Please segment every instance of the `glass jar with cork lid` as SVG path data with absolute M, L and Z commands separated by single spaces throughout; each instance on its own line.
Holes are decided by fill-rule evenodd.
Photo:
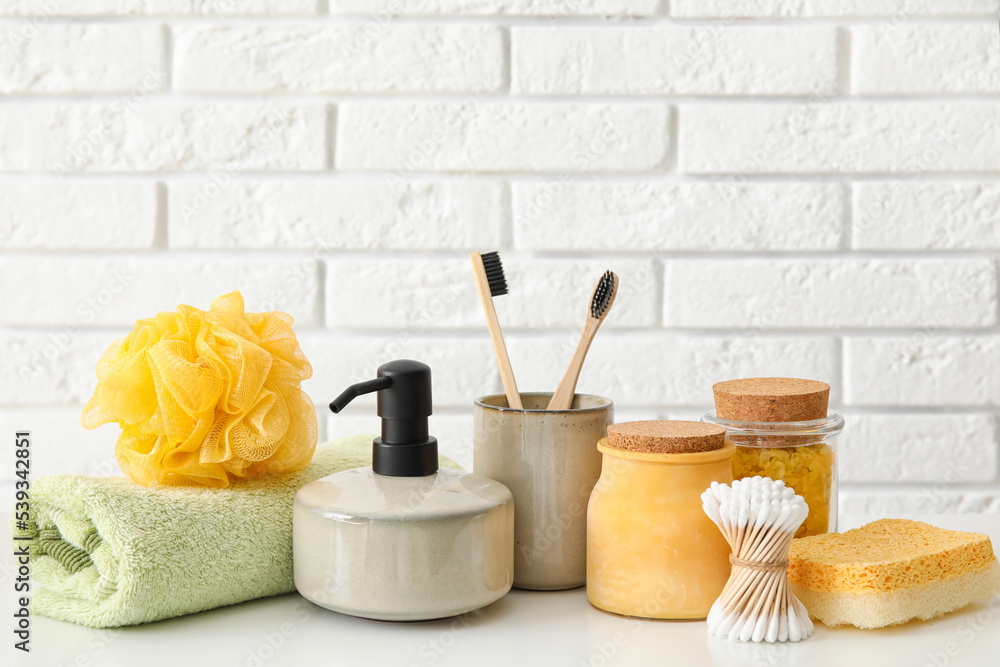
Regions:
M 737 446 L 732 460 L 734 479 L 762 476 L 782 481 L 805 499 L 809 507 L 809 514 L 794 536 L 801 537 L 837 531 L 837 440 L 844 426 L 843 416 L 828 408 L 830 385 L 819 381 L 789 378 L 746 378 L 717 383 L 713 388 L 716 409 L 703 416 L 703 421 L 725 427 L 728 441 Z
M 736 447 L 726 441 L 723 427 L 691 421 L 641 421 L 608 425 L 608 436 L 597 444 L 603 456 L 601 475 L 590 497 L 587 515 L 587 596 L 593 607 L 624 616 L 664 620 L 703 620 L 722 591 L 730 573 L 729 544 L 702 508 L 701 494 L 714 482 L 732 482 L 731 458 Z

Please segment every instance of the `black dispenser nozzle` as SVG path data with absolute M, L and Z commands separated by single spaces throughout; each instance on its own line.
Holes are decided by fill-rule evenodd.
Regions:
M 358 395 L 377 392 L 377 413 L 382 419 L 382 436 L 373 440 L 373 471 L 379 474 L 393 476 L 423 476 L 433 474 L 438 470 L 437 439 L 428 435 L 428 416 L 432 414 L 431 369 L 426 364 L 411 360 L 395 360 L 378 367 L 377 378 L 351 385 L 330 404 L 330 410 L 337 414 Z
M 362 382 L 352 385 L 343 391 L 329 406 L 332 412 L 339 413 L 352 400 L 358 396 L 387 388 L 391 385 L 392 381 L 389 377 L 382 376 L 375 379 Z

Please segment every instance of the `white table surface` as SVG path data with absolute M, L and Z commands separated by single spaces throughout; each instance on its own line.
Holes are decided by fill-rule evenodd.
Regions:
M 183 666 L 198 665 L 258 667 L 285 665 L 376 665 L 428 666 L 533 665 L 587 667 L 626 665 L 706 665 L 838 667 L 954 665 L 1000 666 L 1000 596 L 938 619 L 878 630 L 830 629 L 818 623 L 813 638 L 796 644 L 756 645 L 707 638 L 705 622 L 657 622 L 630 620 L 600 612 L 589 605 L 583 588 L 564 592 L 515 591 L 485 609 L 452 619 L 413 623 L 378 622 L 345 616 L 314 606 L 295 594 L 260 600 L 143 626 L 113 630 L 96 630 L 33 615 L 32 653 L 28 656 L 12 649 L 9 634 L 3 652 L 14 657 L 14 664 L 56 667 L 63 665 Z M 915 517 L 943 527 L 987 533 L 1000 550 L 1000 515 L 960 515 Z M 862 525 L 871 517 L 843 517 L 840 529 Z

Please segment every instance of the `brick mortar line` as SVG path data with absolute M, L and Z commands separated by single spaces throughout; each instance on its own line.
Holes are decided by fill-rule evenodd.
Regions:
M 515 183 L 549 182 L 566 175 L 571 183 L 588 184 L 621 183 L 668 183 L 827 184 L 836 184 L 900 182 L 912 184 L 986 181 L 995 186 L 1000 175 L 999 169 L 995 171 L 943 171 L 923 173 L 916 176 L 910 172 L 798 172 L 744 174 L 733 172 L 699 173 L 695 172 L 655 171 L 569 172 L 548 170 L 531 172 L 519 171 L 412 171 L 408 177 L 413 181 L 505 181 Z M 225 167 L 184 171 L 133 171 L 129 172 L 81 171 L 65 176 L 46 171 L 0 171 L 0 181 L 33 180 L 59 182 L 66 180 L 117 180 L 121 181 L 162 180 L 182 182 L 186 180 L 201 180 Z M 380 170 L 363 171 L 353 170 L 281 170 L 259 171 L 245 169 L 232 176 L 234 180 L 248 182 L 256 180 L 306 180 L 311 179 L 384 180 L 395 172 Z
M 660 92 L 645 93 L 527 94 L 499 91 L 480 101 L 482 106 L 502 106 L 506 104 L 522 104 L 526 106 L 642 106 L 671 105 L 681 112 L 687 107 L 714 105 L 722 107 L 812 105 L 823 107 L 847 106 L 874 103 L 885 104 L 942 105 L 960 103 L 983 105 L 1000 105 L 1000 89 L 990 91 L 928 91 L 907 93 L 889 92 L 883 94 L 839 92 L 816 96 L 805 92 L 767 95 L 759 93 L 713 94 L 691 94 Z M 262 90 L 205 92 L 178 90 L 149 91 L 140 105 L 154 107 L 163 102 L 162 107 L 177 106 L 184 104 L 201 105 L 242 103 L 264 106 L 276 103 L 311 105 L 316 104 L 370 104 L 403 105 L 460 104 L 481 90 L 471 88 L 466 90 L 446 91 L 302 91 Z M 0 93 L 0 110 L 6 105 L 70 104 L 83 106 L 113 103 L 130 89 L 95 92 L 36 93 L 20 91 Z
M 497 25 L 507 27 L 549 27 L 554 25 L 562 27 L 646 28 L 656 26 L 712 27 L 722 24 L 728 27 L 787 27 L 794 29 L 809 26 L 875 26 L 898 19 L 896 14 L 841 16 L 744 17 L 710 16 L 691 18 L 659 14 L 632 16 L 623 14 L 609 15 L 576 15 L 572 16 L 459 14 L 402 14 L 394 16 L 391 22 L 395 25 Z M 84 15 L 0 14 L 0 27 L 8 23 L 17 24 L 34 18 L 46 21 L 47 25 L 139 25 L 158 23 L 186 26 L 223 27 L 262 24 L 282 26 L 307 25 L 364 25 L 378 18 L 376 12 L 360 14 L 306 13 L 301 14 L 191 15 L 152 14 L 146 15 Z M 996 14 L 954 14 L 948 15 L 912 14 L 905 17 L 905 25 L 996 25 Z
M 943 491 L 944 493 L 953 492 L 957 493 L 982 492 L 994 493 L 1000 490 L 1000 481 L 988 482 L 944 482 L 940 481 L 914 482 L 901 482 L 897 483 L 885 482 L 838 482 L 838 491 L 850 491 L 858 493 L 870 492 L 911 493 L 923 491 L 929 486 L 933 486 L 944 483 L 948 486 Z
M 839 411 L 843 408 L 846 417 L 857 415 L 862 416 L 940 416 L 944 417 L 957 416 L 1000 416 L 1000 405 L 993 407 L 967 406 L 944 406 L 932 412 L 921 406 L 891 406 L 887 407 L 847 406 L 840 404 L 831 405 Z M 52 402 L 25 404 L 6 403 L 0 402 L 0 411 L 19 409 L 75 409 L 84 407 L 85 402 Z M 442 405 L 439 412 L 436 405 L 434 415 L 449 416 L 471 416 L 473 411 L 472 404 L 467 405 Z M 706 411 L 712 409 L 712 405 L 687 405 L 665 404 L 652 409 L 679 412 Z M 628 411 L 649 410 L 649 405 L 634 405 L 625 403 L 616 405 Z M 316 382 L 318 378 L 314 375 L 308 382 Z M 366 398 L 371 404 L 376 399 Z M 377 417 L 373 414 L 364 416 Z
M 917 417 L 924 416 L 939 417 L 990 416 L 1000 418 L 1000 407 L 956 406 L 946 406 L 933 412 L 928 412 L 920 406 L 895 406 L 884 408 L 843 405 L 832 405 L 840 412 L 843 408 L 844 417 L 849 418 L 855 416 L 870 417 L 874 416 Z M 710 411 L 712 406 L 683 405 L 667 404 L 660 405 L 616 403 L 616 408 L 631 412 L 647 412 L 653 410 L 663 412 L 684 413 Z M 84 402 L 63 402 L 57 403 L 46 402 L 42 403 L 0 403 L 0 412 L 29 409 L 57 409 L 69 411 L 84 408 Z M 472 416 L 471 398 L 469 405 L 445 404 L 435 407 L 435 415 L 444 416 Z M 315 376 L 305 382 L 316 382 Z M 374 417 L 376 415 L 362 415 Z
M 800 341 L 833 340 L 839 338 L 875 339 L 925 337 L 929 340 L 951 340 L 965 338 L 997 338 L 1000 334 L 1000 327 L 993 326 L 980 329 L 957 328 L 953 329 L 940 328 L 930 331 L 914 328 L 859 330 L 825 329 L 808 330 L 794 329 L 769 329 L 758 334 L 745 334 L 741 328 L 704 330 L 695 331 L 664 327 L 632 328 L 609 327 L 603 337 L 625 341 L 662 334 L 667 338 L 676 338 L 687 341 L 722 339 L 729 340 Z M 325 334 L 329 338 L 392 337 L 411 328 L 406 326 L 391 328 L 329 326 L 319 319 L 315 325 L 295 325 L 297 329 L 318 338 Z M 464 340 L 488 342 L 478 327 L 447 327 L 413 334 L 410 339 L 418 341 Z M 563 340 L 567 334 L 578 332 L 578 327 L 557 327 L 533 329 L 509 326 L 504 328 L 506 334 L 509 330 L 511 340 Z M 65 325 L 7 324 L 0 325 L 0 335 L 17 336 L 40 336 L 63 331 Z M 96 336 L 119 331 L 123 327 L 132 327 L 131 322 L 118 325 L 103 324 L 77 327 L 81 333 Z
M 954 182 L 983 182 L 998 186 L 999 169 L 995 171 L 961 172 L 929 172 L 916 175 L 905 172 L 860 173 L 818 173 L 800 172 L 748 174 L 722 173 L 713 174 L 653 171 L 639 172 L 561 172 L 557 171 L 507 172 L 413 171 L 412 181 L 497 183 L 507 183 L 515 185 L 546 183 L 565 176 L 570 184 L 578 185 L 649 184 L 711 184 L 730 185 L 734 183 L 752 185 L 843 185 L 892 183 L 921 184 L 946 184 Z M 200 182 L 217 170 L 182 172 L 163 171 L 147 172 L 111 172 L 81 171 L 65 177 L 53 172 L 31 171 L 0 171 L 0 184 L 23 182 L 108 182 L 139 183 L 162 180 L 167 185 L 175 183 Z M 263 171 L 241 170 L 231 174 L 232 180 L 247 183 L 256 182 L 301 181 L 384 182 L 394 171 L 366 171 L 333 169 L 312 171 Z
M 679 249 L 659 250 L 639 247 L 632 249 L 534 249 L 521 246 L 506 247 L 505 258 L 540 262 L 549 261 L 558 262 L 603 260 L 632 262 L 646 259 L 660 261 L 718 261 L 741 262 L 785 260 L 803 262 L 872 260 L 909 261 L 944 261 L 958 262 L 997 261 L 1000 248 L 925 250 L 901 249 L 839 248 L 824 250 L 781 249 L 719 250 L 687 250 Z M 455 260 L 464 258 L 476 247 L 460 248 L 323 248 L 312 246 L 283 248 L 227 247 L 168 247 L 170 258 L 181 260 L 239 260 L 250 261 L 271 260 L 277 262 L 314 257 L 322 261 L 382 258 L 397 260 Z M 158 249 L 142 247 L 114 249 L 33 248 L 0 250 L 0 255 L 25 259 L 80 259 L 107 260 L 148 259 L 149 253 Z

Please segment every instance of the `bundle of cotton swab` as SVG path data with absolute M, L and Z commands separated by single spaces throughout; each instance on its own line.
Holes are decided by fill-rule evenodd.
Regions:
M 779 481 L 757 476 L 736 481 L 730 486 L 714 482 L 702 495 L 704 511 L 718 526 L 732 548 L 730 559 L 732 571 L 722 593 L 713 605 L 707 618 L 709 635 L 740 641 L 769 642 L 799 641 L 812 635 L 813 625 L 802 603 L 791 593 L 787 579 L 788 555 L 791 543 L 797 529 L 807 516 L 808 508 L 803 498 Z

